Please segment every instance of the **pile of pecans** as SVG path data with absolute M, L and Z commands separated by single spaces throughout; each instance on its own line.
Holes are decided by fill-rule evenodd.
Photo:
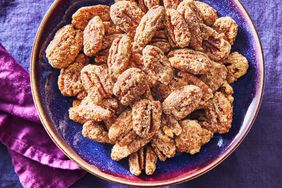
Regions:
M 46 50 L 46 55 L 51 66 L 61 70 L 58 80 L 59 89 L 64 96 L 74 97 L 73 106 L 69 110 L 69 118 L 83 125 L 82 135 L 90 139 L 102 143 L 113 144 L 111 158 L 117 161 L 129 156 L 129 166 L 131 173 L 137 176 L 144 170 L 147 175 L 152 175 L 156 169 L 156 164 L 158 160 L 164 161 L 175 156 L 176 152 L 185 152 L 192 155 L 200 151 L 201 146 L 210 141 L 214 133 L 222 134 L 228 132 L 231 127 L 233 114 L 233 88 L 229 85 L 247 73 L 248 65 L 247 59 L 237 52 L 230 52 L 238 31 L 238 27 L 235 21 L 229 17 L 218 18 L 217 11 L 206 3 L 192 0 L 165 0 L 161 2 L 157 0 L 117 1 L 113 6 L 99 5 L 80 8 L 72 17 L 72 23 L 58 30 Z

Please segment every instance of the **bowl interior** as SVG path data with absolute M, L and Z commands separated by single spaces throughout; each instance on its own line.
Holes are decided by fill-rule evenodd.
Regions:
M 263 66 L 261 56 L 261 49 L 250 21 L 246 17 L 243 9 L 239 6 L 237 1 L 227 0 L 205 0 L 203 1 L 213 6 L 218 12 L 220 16 L 230 16 L 238 23 L 239 27 L 238 37 L 231 51 L 237 51 L 246 56 L 250 64 L 250 67 L 247 74 L 233 85 L 235 93 L 234 96 L 234 120 L 229 133 L 222 135 L 215 135 L 211 141 L 202 147 L 201 152 L 193 156 L 186 154 L 178 154 L 173 158 L 166 161 L 157 163 L 157 169 L 153 176 L 147 176 L 143 175 L 136 177 L 129 172 L 127 160 L 123 160 L 119 162 L 112 161 L 110 157 L 111 146 L 106 144 L 102 144 L 95 142 L 83 137 L 81 133 L 82 126 L 68 119 L 68 110 L 72 104 L 72 98 L 63 97 L 58 89 L 57 82 L 59 71 L 51 68 L 45 56 L 45 50 L 50 41 L 53 37 L 56 30 L 64 25 L 70 23 L 72 14 L 79 8 L 83 6 L 99 4 L 105 4 L 110 5 L 114 1 L 90 0 L 77 1 L 73 0 L 55 1 L 55 5 L 45 21 L 45 26 L 41 28 L 41 35 L 37 38 L 38 42 L 33 52 L 34 58 L 32 62 L 32 82 L 36 83 L 32 91 L 38 94 L 38 100 L 35 101 L 42 111 L 50 123 L 47 127 L 52 126 L 68 146 L 91 166 L 92 165 L 97 167 L 98 171 L 92 173 L 102 176 L 108 174 L 124 180 L 123 183 L 133 184 L 137 182 L 145 184 L 149 182 L 153 185 L 159 185 L 158 183 L 176 182 L 182 178 L 191 177 L 198 175 L 206 170 L 210 166 L 214 166 L 215 162 L 224 158 L 229 154 L 245 135 L 251 125 L 259 105 L 262 89 Z

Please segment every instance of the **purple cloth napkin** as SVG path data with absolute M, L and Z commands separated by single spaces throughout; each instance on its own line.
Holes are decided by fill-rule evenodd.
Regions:
M 51 187 L 62 188 L 70 186 L 86 173 L 79 168 L 79 167 L 62 153 L 51 140 L 41 124 L 34 106 L 31 92 L 28 73 L 24 70 L 4 48 L 0 43 L 0 88 L 1 92 L 0 99 L 0 141 L 7 147 L 12 159 L 15 171 L 18 175 L 21 182 L 24 187 L 33 187 L 37 188 L 46 187 Z

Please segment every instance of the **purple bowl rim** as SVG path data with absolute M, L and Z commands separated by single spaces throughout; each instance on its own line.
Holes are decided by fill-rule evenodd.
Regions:
M 193 174 L 185 175 L 186 173 L 180 177 L 176 177 L 166 180 L 149 181 L 139 180 L 129 180 L 124 177 L 118 177 L 102 171 L 98 168 L 81 158 L 63 139 L 53 126 L 49 118 L 43 109 L 43 104 L 40 97 L 39 87 L 37 79 L 36 62 L 41 47 L 39 46 L 43 31 L 45 30 L 46 24 L 57 5 L 57 4 L 63 0 L 55 0 L 47 11 L 40 25 L 35 38 L 32 50 L 30 65 L 30 79 L 34 103 L 42 123 L 47 133 L 53 141 L 64 154 L 79 165 L 83 169 L 92 174 L 102 179 L 126 185 L 139 186 L 161 186 L 178 184 L 187 181 L 189 181 L 202 175 L 213 169 L 222 162 L 240 145 L 252 127 L 258 114 L 262 101 L 265 82 L 265 66 L 262 46 L 255 26 L 244 6 L 239 0 L 231 0 L 238 8 L 250 28 L 255 41 L 254 41 L 256 49 L 256 55 L 258 69 L 259 75 L 258 73 L 257 89 L 256 93 L 249 107 L 253 109 L 254 114 L 249 114 L 250 116 L 247 125 L 242 128 L 226 150 L 214 160 L 199 170 L 196 170 Z M 251 111 L 249 108 L 247 112 Z

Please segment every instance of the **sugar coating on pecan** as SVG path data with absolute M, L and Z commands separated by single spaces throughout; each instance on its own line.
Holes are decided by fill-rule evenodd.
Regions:
M 187 72 L 194 74 L 203 74 L 207 73 L 210 67 L 211 62 L 209 58 L 208 58 L 206 54 L 196 51 L 188 49 L 177 49 L 172 51 L 167 55 L 172 66 L 173 67 L 182 71 Z
M 204 23 L 209 26 L 212 26 L 218 17 L 217 12 L 215 9 L 206 3 L 198 1 L 194 1 L 195 6 L 196 6 L 200 13 L 200 15 Z
M 120 38 L 116 38 L 113 42 L 109 51 L 108 61 L 107 62 L 109 69 L 109 73 L 111 77 L 115 80 L 116 80 L 119 75 L 125 70 L 128 68 L 130 62 L 131 48 L 131 38 L 126 35 L 124 35 Z
M 179 0 L 163 0 L 163 4 L 166 9 L 177 9 L 177 8 L 179 4 Z
M 88 138 L 97 142 L 104 143 L 108 143 L 112 144 L 108 136 L 108 132 L 107 131 L 101 123 L 98 123 L 94 121 L 88 121 L 83 124 L 82 134 L 83 136 Z
M 236 22 L 230 17 L 223 17 L 216 19 L 216 20 L 214 24 L 213 23 L 213 27 L 218 33 L 222 33 L 224 34 L 227 41 L 232 45 L 233 45 L 237 35 L 238 31 L 238 26 Z
M 209 142 L 213 135 L 214 134 L 210 131 L 201 127 L 197 120 L 191 120 L 187 119 L 180 122 L 182 129 L 183 130 L 181 134 L 175 138 L 176 145 L 177 149 L 177 151 L 181 152 L 185 152 L 190 154 L 192 155 L 198 153 L 203 145 Z
M 69 118 L 74 121 L 82 124 L 89 120 L 98 121 L 106 120 L 110 118 L 113 114 L 110 110 L 105 108 L 101 106 L 96 104 L 90 97 L 86 97 L 81 101 L 80 105 L 75 107 L 71 107 L 69 110 Z
M 89 22 L 83 32 L 83 43 L 84 47 L 83 50 L 85 54 L 86 55 L 91 57 L 92 56 L 96 54 L 102 47 L 103 42 L 105 33 L 105 30 L 103 22 L 99 16 L 94 16 Z
M 82 91 L 83 91 L 83 88 L 80 77 L 80 72 L 83 67 L 89 62 L 88 58 L 84 55 L 83 54 L 79 54 L 73 63 L 66 68 L 64 68 L 60 70 L 60 74 L 58 78 L 58 85 L 59 89 L 63 96 L 75 96 Z
M 92 64 L 85 66 L 81 71 L 81 78 L 83 86 L 86 91 L 90 97 L 98 103 L 103 99 L 108 97 L 112 95 L 113 82 L 108 73 L 108 70 L 106 65 L 93 65 Z
M 163 112 L 169 115 L 174 115 L 176 119 L 180 120 L 184 118 L 196 109 L 199 105 L 203 96 L 202 91 L 199 87 L 192 85 L 188 85 L 174 91 L 164 100 L 163 105 Z
M 165 135 L 166 135 L 171 138 L 175 138 L 173 137 L 180 135 L 182 131 L 182 128 L 177 120 L 171 115 L 163 115 L 162 118 L 162 129 Z
M 249 65 L 248 61 L 244 56 L 237 52 L 232 52 L 228 57 L 224 62 L 224 63 L 226 66 L 228 71 L 227 76 L 227 81 L 230 83 L 234 83 L 238 79 L 246 74 L 249 67 Z
M 227 75 L 227 68 L 223 65 L 219 63 L 213 62 L 211 64 L 210 70 L 209 68 L 208 73 L 204 74 L 199 77 L 200 79 L 201 80 L 210 87 L 213 92 L 214 92 L 223 84 L 226 79 Z
M 46 49 L 46 56 L 48 60 L 48 63 L 54 68 L 60 69 L 68 67 L 75 59 L 81 50 L 83 45 L 83 39 L 82 32 L 78 30 L 77 29 L 76 31 L 72 25 L 66 25 L 57 31 L 53 39 L 49 44 Z
M 147 45 L 142 51 L 143 57 L 144 70 L 154 81 L 158 81 L 166 85 L 170 82 L 173 77 L 173 70 L 167 58 L 162 50 L 156 47 L 151 45 Z
M 213 29 L 210 27 L 203 24 L 201 24 L 201 29 L 203 33 L 203 43 L 202 41 L 203 52 L 205 52 L 209 57 L 210 58 L 215 61 L 221 61 L 227 58 L 230 53 L 231 49 L 231 47 L 230 43 L 226 40 L 225 41 L 224 36 L 218 33 Z
M 72 16 L 72 25 L 76 28 L 82 30 L 84 30 L 88 23 L 93 17 L 98 16 L 104 21 L 106 21 L 110 19 L 110 11 L 109 13 L 110 7 L 106 5 L 95 5 L 93 6 L 83 7 L 77 10 Z
M 151 138 L 159 129 L 161 125 L 161 118 L 162 110 L 161 103 L 158 101 L 151 101 L 147 99 L 143 99 L 134 104 L 132 108 L 132 125 L 133 129 L 137 135 L 143 138 Z
M 123 31 L 130 35 L 134 36 L 135 31 L 140 22 L 142 17 L 144 16 L 144 12 L 139 8 L 136 2 L 124 1 L 119 1 L 112 5 L 110 9 L 110 15 L 111 19 L 113 22 L 115 24 Z
M 160 5 L 160 0 L 138 0 L 138 4 L 140 8 L 141 8 L 143 12 L 146 12 L 151 8 L 157 5 Z
M 188 47 L 190 40 L 191 36 L 188 25 L 187 24 L 182 16 L 177 10 L 173 9 L 166 9 L 165 20 L 166 28 L 168 36 L 169 41 L 172 47 L 179 47 L 181 48 Z
M 140 22 L 140 23 L 136 29 L 136 33 L 134 38 L 133 47 L 133 51 L 136 52 L 140 52 L 151 40 L 155 34 L 158 29 L 159 29 L 164 18 L 164 12 L 165 14 L 164 7 L 160 6 L 155 6 L 149 10 L 142 18 Z
M 216 92 L 213 97 L 207 105 L 208 106 L 204 109 L 205 111 L 206 119 L 207 120 L 202 123 L 202 126 L 211 131 L 215 133 L 223 134 L 228 132 L 232 125 L 233 113 L 233 108 L 231 103 L 228 99 L 224 94 L 220 92 Z
M 136 68 L 129 68 L 120 75 L 117 80 L 114 86 L 113 91 L 114 95 L 118 97 L 120 100 L 121 104 L 126 105 L 126 106 L 137 100 L 143 94 L 144 94 L 148 86 L 145 74 L 140 69 Z

